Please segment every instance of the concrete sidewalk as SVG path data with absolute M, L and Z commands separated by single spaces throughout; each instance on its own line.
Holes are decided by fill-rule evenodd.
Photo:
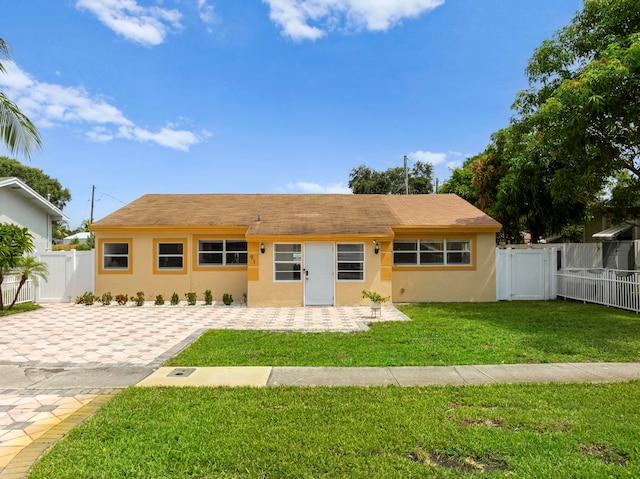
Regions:
M 292 386 L 388 386 L 476 385 L 502 383 L 554 383 L 626 381 L 640 378 L 640 363 L 553 363 L 548 364 L 476 365 L 463 366 L 391 367 L 227 367 L 189 368 L 162 367 L 136 385 L 141 387 L 158 386 L 251 386 L 258 387 L 287 385 Z

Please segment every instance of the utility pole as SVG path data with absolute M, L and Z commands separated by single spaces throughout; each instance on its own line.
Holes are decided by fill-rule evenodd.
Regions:
M 404 155 L 404 172 L 405 190 L 405 194 L 408 195 L 409 193 L 408 173 L 407 165 L 408 159 L 406 155 Z
M 95 185 L 92 185 L 91 207 L 90 218 L 90 226 L 93 222 L 94 214 L 94 206 L 95 188 L 96 188 Z

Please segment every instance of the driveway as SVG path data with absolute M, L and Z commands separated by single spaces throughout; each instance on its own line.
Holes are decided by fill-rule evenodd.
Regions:
M 369 307 L 259 308 L 212 306 L 155 306 L 149 303 L 142 306 L 87 306 L 68 304 L 46 304 L 39 310 L 0 318 L 0 475 L 9 477 L 9 468 L 12 472 L 17 461 L 26 464 L 32 463 L 42 451 L 121 389 L 138 382 L 209 329 L 269 330 L 284 331 L 358 331 L 367 329 L 366 323 L 373 321 L 409 320 L 391 305 L 383 308 L 382 318 L 371 319 Z M 39 448 L 32 448 L 34 441 L 40 444 Z M 24 457 L 30 447 L 33 452 Z

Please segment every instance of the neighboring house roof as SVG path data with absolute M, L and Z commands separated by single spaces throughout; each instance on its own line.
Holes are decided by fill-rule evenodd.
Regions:
M 64 239 L 65 242 L 68 243 L 76 239 L 80 241 L 80 242 L 85 241 L 86 241 L 90 238 L 91 234 L 90 232 L 80 232 L 72 235 L 66 236 Z
M 337 194 L 332 195 L 302 194 L 149 194 L 138 199 L 101 220 L 93 223 L 92 228 L 97 231 L 113 228 L 143 228 L 228 227 L 235 226 L 248 228 L 246 236 L 365 235 L 369 234 L 392 235 L 393 229 L 415 228 L 497 232 L 502 227 L 498 222 L 456 195 L 359 195 Z
M 627 231 L 633 227 L 629 224 L 625 224 L 623 225 L 615 225 L 602 231 L 593 234 L 592 237 L 598 239 L 612 240 L 613 239 L 622 233 Z
M 34 201 L 34 205 L 49 214 L 52 220 L 61 221 L 69 221 L 69 218 L 59 209 L 49 201 L 43 197 L 18 178 L 12 177 L 0 177 L 0 188 L 9 188 L 26 198 Z

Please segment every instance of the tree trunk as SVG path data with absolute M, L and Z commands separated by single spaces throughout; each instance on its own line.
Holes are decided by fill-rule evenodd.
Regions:
M 3 298 L 2 289 L 2 285 L 4 278 L 4 276 L 1 272 L 0 274 L 0 311 L 3 310 L 4 310 Z
M 21 278 L 20 282 L 13 300 L 9 307 L 6 309 L 11 310 L 15 304 L 18 298 L 20 292 L 28 277 L 23 275 Z

